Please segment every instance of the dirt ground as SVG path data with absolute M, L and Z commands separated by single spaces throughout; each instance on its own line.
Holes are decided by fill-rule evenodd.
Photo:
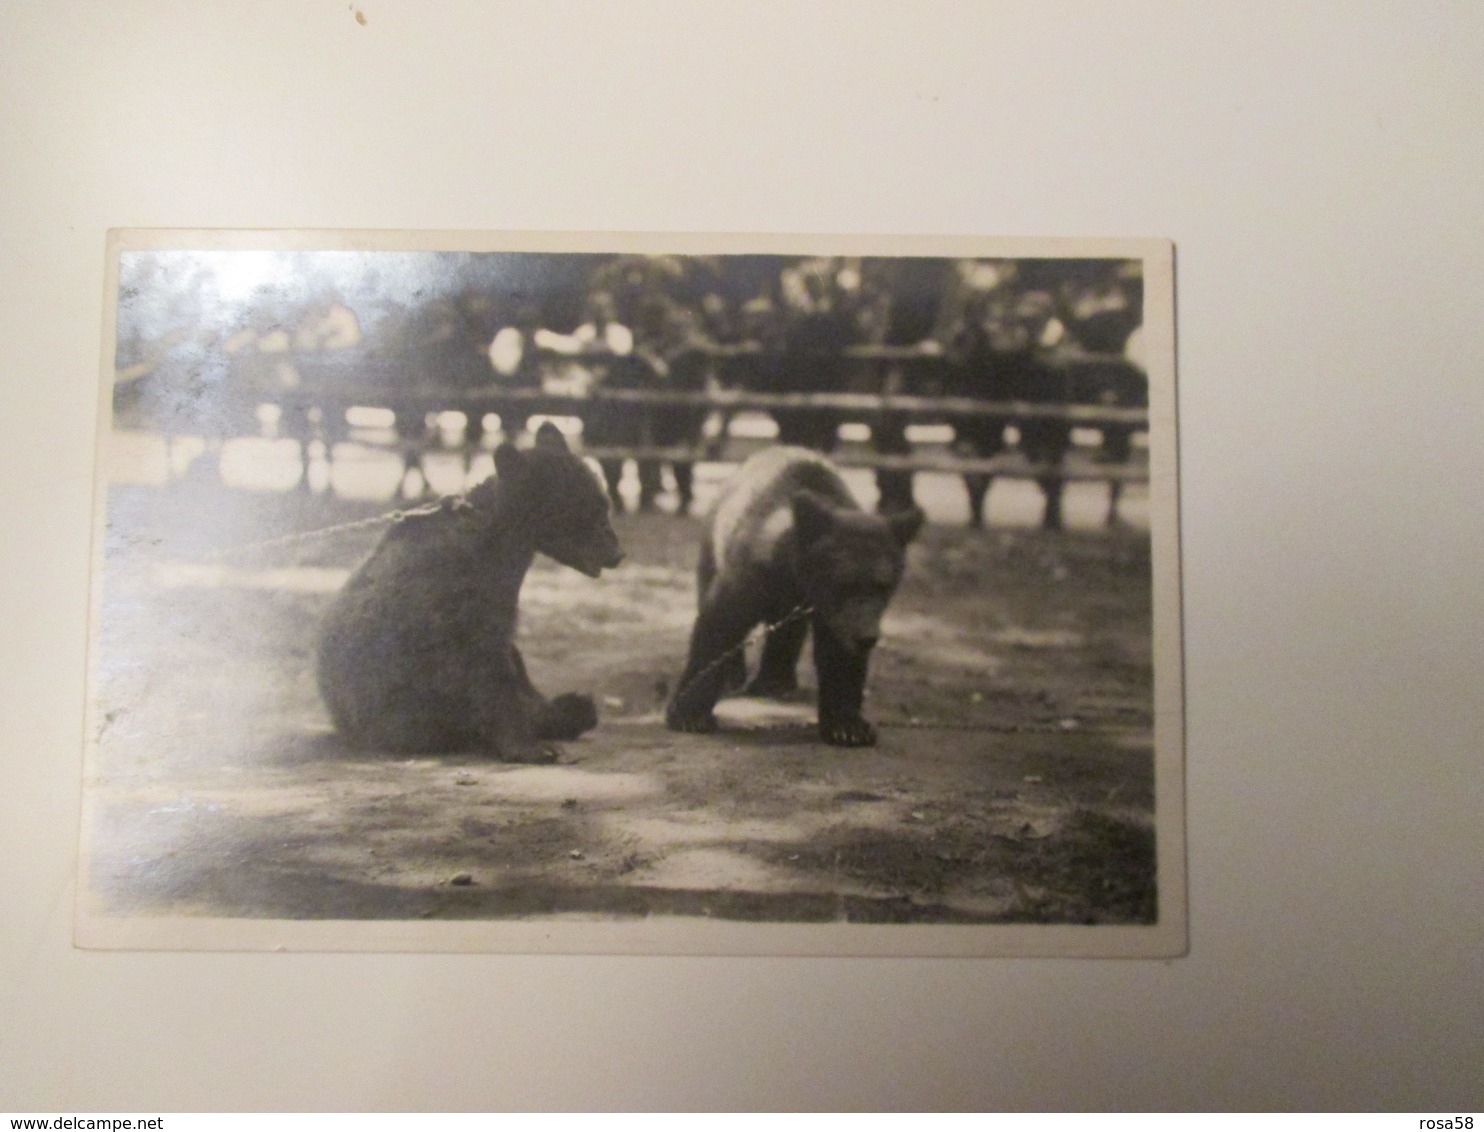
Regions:
M 89 885 L 108 913 L 312 919 L 690 915 L 766 921 L 1148 923 L 1156 918 L 1148 531 L 1119 529 L 1057 533 L 930 524 L 913 550 L 873 664 L 866 713 L 882 730 L 875 750 L 837 750 L 816 740 L 808 660 L 798 702 L 725 701 L 716 736 L 675 735 L 661 725 L 661 705 L 682 663 L 695 603 L 693 572 L 701 521 L 661 514 L 616 519 L 628 560 L 597 582 L 539 558 L 523 589 L 521 641 L 534 680 L 545 692 L 592 691 L 599 701 L 602 723 L 549 767 L 505 766 L 464 752 L 411 758 L 351 753 L 337 742 L 315 690 L 313 659 L 318 620 L 335 589 L 379 534 L 374 527 L 222 556 L 221 549 L 373 515 L 385 507 L 306 493 L 250 493 L 186 484 L 112 487 L 96 695 L 98 744 L 88 778 Z

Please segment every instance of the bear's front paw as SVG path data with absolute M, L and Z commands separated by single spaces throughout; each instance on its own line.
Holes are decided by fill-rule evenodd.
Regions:
M 700 712 L 683 712 L 672 705 L 667 711 L 665 720 L 667 728 L 673 731 L 701 734 L 707 734 L 715 732 L 718 726 L 714 713 L 710 711 Z
M 877 745 L 877 730 L 864 719 L 858 717 L 853 719 L 820 721 L 819 727 L 820 735 L 824 742 L 831 745 L 847 747 L 865 747 Z
M 540 738 L 566 740 L 576 739 L 597 725 L 598 717 L 593 698 L 589 695 L 574 693 L 566 693 L 555 697 L 545 706 L 538 721 L 538 734 Z

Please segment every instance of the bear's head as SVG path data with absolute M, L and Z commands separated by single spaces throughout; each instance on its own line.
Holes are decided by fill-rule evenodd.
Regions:
M 880 636 L 882 618 L 904 572 L 906 547 L 918 533 L 925 518 L 916 507 L 887 516 L 871 515 L 852 508 L 841 508 L 811 491 L 798 491 L 792 497 L 795 571 L 803 596 L 838 643 L 861 656 L 869 652 Z
M 570 451 L 560 431 L 548 421 L 538 429 L 533 447 L 524 451 L 507 442 L 494 453 L 497 472 L 517 521 L 527 530 L 536 550 L 595 579 L 603 569 L 617 566 L 624 558 L 609 518 L 609 498 L 591 467 Z

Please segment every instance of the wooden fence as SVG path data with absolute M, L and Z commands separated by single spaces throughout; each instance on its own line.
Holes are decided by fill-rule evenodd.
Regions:
M 741 413 L 816 412 L 872 427 L 873 443 L 845 445 L 831 454 L 839 464 L 891 473 L 931 472 L 1125 483 L 1147 482 L 1149 469 L 1141 453 L 1124 445 L 1128 458 L 1119 462 L 1065 461 L 1055 467 L 1034 464 L 1015 451 L 985 459 L 944 446 L 906 452 L 901 444 L 881 445 L 877 433 L 884 425 L 898 434 L 905 423 L 951 423 L 968 418 L 996 418 L 1012 423 L 1040 420 L 1064 421 L 1069 426 L 1129 434 L 1148 430 L 1148 412 L 1125 393 L 1107 404 L 1078 400 L 1075 391 L 1106 387 L 1109 374 L 1127 386 L 1143 377 L 1122 357 L 1079 354 L 1058 368 L 1065 387 L 1062 399 L 1001 401 L 897 392 L 903 388 L 934 387 L 952 363 L 932 346 L 850 346 L 840 353 L 874 392 L 768 392 L 720 387 L 713 378 L 702 391 L 597 386 L 585 394 L 513 387 L 493 381 L 460 387 L 428 381 L 425 374 L 439 369 L 412 359 L 374 358 L 336 351 L 318 355 L 259 355 L 236 359 L 233 376 L 237 399 L 278 405 L 289 434 L 308 444 L 308 418 L 317 414 L 323 423 L 317 431 L 331 441 L 346 436 L 345 413 L 356 406 L 390 409 L 399 420 L 424 421 L 430 414 L 448 411 L 522 419 L 537 415 L 595 419 L 608 406 L 622 406 L 635 420 L 632 443 L 583 446 L 583 453 L 598 458 L 669 462 L 726 461 L 743 458 L 746 446 L 723 429 L 720 436 L 698 436 L 694 444 L 655 444 L 654 417 L 668 409 L 720 413 L 725 423 Z M 746 364 L 767 356 L 755 343 L 703 348 L 712 361 Z M 296 388 L 269 379 L 273 365 L 291 363 L 303 375 Z M 411 456 L 424 440 L 421 424 L 414 430 L 399 428 L 403 452 Z M 561 361 L 602 365 L 604 357 L 560 357 Z
M 522 416 L 585 416 L 600 412 L 603 404 L 621 404 L 655 409 L 697 407 L 731 416 L 747 411 L 767 412 L 777 409 L 822 411 L 868 426 L 889 416 L 925 423 L 951 422 L 954 417 L 992 417 L 1014 421 L 1034 419 L 1063 420 L 1071 427 L 1148 430 L 1148 410 L 1110 406 L 1019 401 L 994 402 L 968 398 L 846 393 L 761 393 L 732 390 L 693 392 L 597 388 L 587 395 L 553 394 L 540 390 L 497 388 L 398 394 L 384 397 L 317 396 L 303 389 L 293 399 L 339 415 L 354 407 L 372 405 L 419 418 L 441 411 Z M 855 446 L 831 454 L 838 464 L 882 471 L 996 475 L 1017 478 L 1042 478 L 1054 475 L 1066 481 L 1148 482 L 1148 466 L 1142 459 L 1116 464 L 1046 466 L 1031 464 L 1014 452 L 986 459 L 946 452 L 885 453 Z M 641 419 L 638 443 L 619 446 L 584 445 L 582 452 L 592 457 L 670 462 L 727 461 L 731 437 L 703 438 L 693 446 L 656 446 L 643 438 L 654 433 Z

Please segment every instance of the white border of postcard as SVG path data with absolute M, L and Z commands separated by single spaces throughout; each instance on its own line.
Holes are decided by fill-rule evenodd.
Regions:
M 966 258 L 1138 258 L 1144 262 L 1144 339 L 1149 383 L 1150 499 L 1153 601 L 1156 840 L 1159 921 L 1150 926 L 1001 924 L 979 925 L 760 923 L 654 917 L 639 921 L 598 922 L 575 919 L 460 921 L 301 921 L 107 915 L 93 904 L 86 882 L 90 801 L 84 788 L 75 943 L 86 948 L 237 951 L 454 952 L 717 955 L 1174 958 L 1187 952 L 1187 890 L 1184 811 L 1184 732 L 1175 369 L 1174 249 L 1169 240 L 1136 238 L 935 237 L 591 232 L 587 233 L 300 230 L 158 230 L 113 230 L 107 250 L 98 451 L 110 431 L 119 254 L 135 250 L 316 250 L 616 253 L 693 255 L 728 254 L 914 256 Z M 107 485 L 101 458 L 96 475 L 91 624 L 98 625 Z M 98 720 L 89 692 L 85 784 L 92 774 Z M 97 663 L 95 634 L 90 649 L 90 689 Z

